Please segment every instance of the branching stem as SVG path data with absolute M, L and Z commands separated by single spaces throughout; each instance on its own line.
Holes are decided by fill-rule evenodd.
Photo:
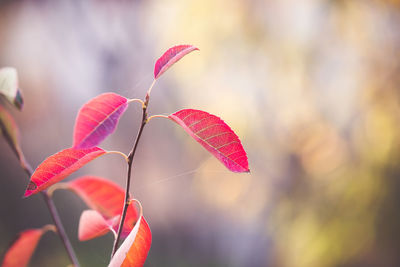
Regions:
M 142 119 L 141 124 L 136 136 L 132 149 L 128 155 L 128 159 L 127 162 L 128 166 L 127 171 L 126 190 L 125 195 L 124 205 L 119 226 L 117 236 L 114 242 L 113 249 L 112 248 L 111 259 L 118 248 L 118 245 L 120 240 L 123 227 L 127 211 L 130 201 L 130 196 L 129 192 L 131 180 L 132 167 L 133 161 L 138 145 L 140 139 L 144 128 L 148 121 L 148 115 L 147 111 L 149 100 L 151 90 L 154 85 L 156 80 L 154 80 L 149 89 L 143 102 L 142 115 Z

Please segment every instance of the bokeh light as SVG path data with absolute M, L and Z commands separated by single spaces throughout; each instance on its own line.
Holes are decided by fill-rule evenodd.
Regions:
M 183 108 L 201 109 L 223 118 L 240 137 L 249 157 L 251 174 L 232 174 L 175 124 L 163 119 L 153 119 L 145 129 L 134 164 L 132 192 L 142 203 L 145 215 L 153 233 L 153 243 L 145 266 L 271 266 L 275 267 L 344 266 L 400 266 L 399 240 L 400 168 L 400 90 L 400 2 L 393 0 L 346 1 L 342 0 L 259 0 L 245 1 L 209 0 L 123 1 L 92 0 L 86 1 L 0 1 L 0 66 L 17 67 L 25 101 L 23 112 L 10 109 L 20 127 L 22 148 L 28 161 L 35 167 L 48 156 L 71 145 L 74 120 L 80 106 L 94 96 L 110 91 L 132 98 L 142 98 L 152 81 L 153 64 L 166 49 L 177 44 L 193 44 L 201 49 L 184 58 L 160 78 L 153 90 L 150 106 L 150 114 L 169 114 Z M 28 180 L 5 141 L 0 138 L 0 252 L 4 251 L 19 231 L 51 223 L 51 219 L 40 196 L 21 199 Z M 86 208 L 83 202 L 69 192 L 56 192 L 54 198 L 82 266 L 107 266 L 112 245 L 112 235 L 81 243 L 76 239 L 80 212 Z M 140 106 L 132 103 L 120 122 L 118 130 L 101 145 L 106 149 L 129 153 L 140 119 Z M 107 177 L 124 186 L 126 166 L 118 156 L 108 155 L 91 163 L 67 179 L 89 174 Z M 34 256 L 30 266 L 67 266 L 69 261 L 57 236 L 46 233 Z

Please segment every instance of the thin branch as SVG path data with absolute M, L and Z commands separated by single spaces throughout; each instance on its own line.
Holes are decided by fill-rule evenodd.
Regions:
M 63 226 L 59 215 L 55 206 L 54 202 L 49 196 L 46 191 L 41 191 L 41 193 L 47 205 L 53 220 L 56 226 L 58 235 L 59 235 L 63 243 L 66 250 L 71 261 L 75 267 L 79 267 L 80 266 L 75 253 L 67 235 Z
M 47 191 L 41 191 L 40 193 L 45 201 L 50 213 L 55 225 L 57 232 L 61 239 L 63 243 L 67 253 L 71 261 L 75 267 L 79 267 L 80 266 L 75 253 L 69 240 L 54 203 L 53 201 L 48 194 Z M 31 169 L 29 164 L 28 164 L 25 159 L 23 163 L 27 165 L 25 166 L 21 164 L 21 166 L 29 177 L 31 177 L 33 173 L 32 169 Z M 11 142 L 6 138 L 7 142 L 11 147 L 14 152 L 16 151 L 14 147 L 12 142 Z M 20 159 L 19 157 L 19 153 L 15 153 L 18 158 Z
M 133 147 L 128 156 L 128 159 L 127 164 L 128 162 L 127 174 L 126 189 L 125 196 L 124 205 L 118 230 L 117 237 L 114 242 L 114 243 L 111 256 L 112 258 L 118 247 L 126 215 L 130 200 L 129 190 L 130 188 L 133 159 L 137 149 L 139 141 L 143 131 L 145 124 L 146 126 L 147 120 L 147 114 L 148 100 L 144 103 L 147 104 L 143 107 L 142 112 L 142 121 L 136 137 L 134 143 Z
M 128 164 L 127 172 L 126 189 L 125 194 L 124 205 L 119 226 L 117 236 L 114 242 L 111 257 L 112 258 L 118 248 L 119 243 L 127 211 L 130 201 L 130 196 L 129 191 L 130 189 L 131 177 L 133 161 L 138 145 L 140 139 L 144 128 L 148 121 L 148 117 L 147 110 L 149 102 L 150 96 L 151 91 L 156 81 L 154 79 L 151 85 L 146 94 L 145 99 L 143 102 L 142 115 L 142 119 L 141 124 L 136 136 L 132 149 L 128 155 L 127 165 Z

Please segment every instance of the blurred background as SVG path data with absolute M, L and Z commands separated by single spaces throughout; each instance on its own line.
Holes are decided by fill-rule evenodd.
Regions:
M 0 1 L 0 66 L 17 67 L 25 101 L 23 112 L 10 109 L 20 127 L 22 148 L 28 161 L 35 167 L 47 157 L 71 145 L 75 117 L 81 105 L 100 93 L 112 91 L 130 98 L 143 98 L 152 81 L 153 65 L 166 49 L 177 44 L 193 44 L 201 49 L 183 59 L 161 77 L 152 92 L 149 113 L 166 115 L 183 108 L 201 109 L 222 117 L 239 136 L 248 154 L 251 174 L 232 174 L 173 122 L 155 118 L 145 129 L 134 164 L 132 192 L 141 202 L 153 234 L 153 242 L 145 266 L 271 266 L 275 267 L 352 266 L 400 266 L 400 167 L 399 163 L 400 127 L 400 0 L 341 1 L 337 0 L 246 0 L 84 1 L 42 1 Z M 0 250 L 1 254 L 19 231 L 51 223 L 51 218 L 40 195 L 22 199 L 28 180 L 6 142 L 0 138 Z M 87 242 L 78 242 L 77 231 L 80 213 L 87 208 L 79 198 L 67 191 L 56 191 L 54 198 L 82 266 L 107 266 L 113 241 L 112 234 Z M 141 107 L 132 103 L 120 122 L 118 130 L 101 145 L 104 149 L 129 152 L 140 121 Z M 89 174 L 110 178 L 123 187 L 126 175 L 126 164 L 118 155 L 107 155 L 92 162 L 67 179 Z M 57 236 L 48 232 L 40 242 L 30 266 L 67 266 L 69 261 Z

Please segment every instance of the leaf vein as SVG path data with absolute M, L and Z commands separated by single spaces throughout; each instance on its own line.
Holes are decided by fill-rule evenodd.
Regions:
M 221 125 L 225 126 L 224 125 L 226 124 L 222 123 L 217 123 L 213 124 L 201 129 L 194 133 L 197 134 L 198 134 L 207 130 L 213 127 Z

